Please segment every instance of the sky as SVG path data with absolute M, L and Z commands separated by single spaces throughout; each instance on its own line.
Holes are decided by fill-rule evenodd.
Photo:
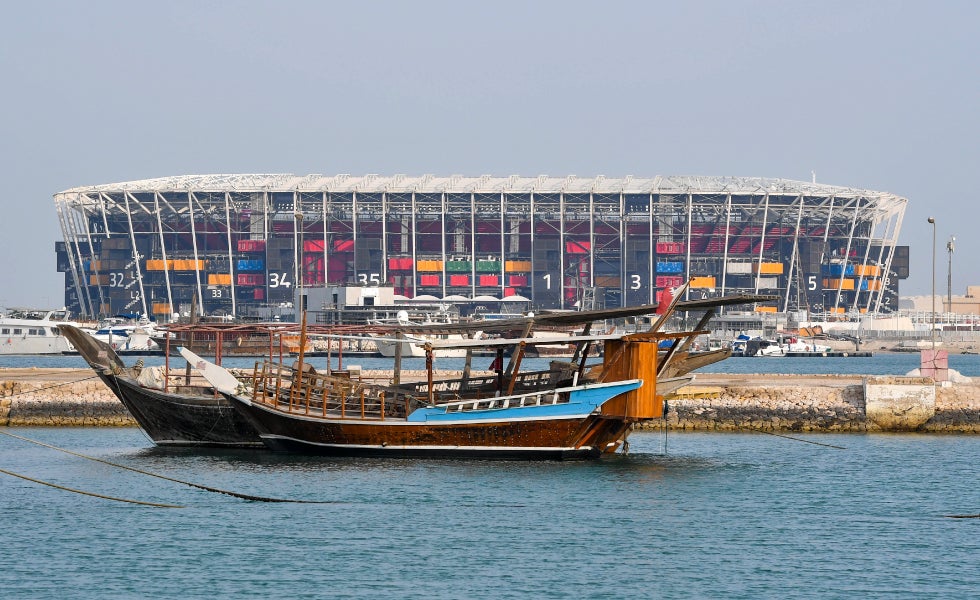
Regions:
M 946 294 L 948 238 L 956 236 L 952 267 L 953 294 L 980 283 L 978 193 L 970 182 L 980 163 L 980 3 L 971 0 L 920 2 L 787 1 L 583 2 L 436 2 L 216 1 L 20 2 L 6 5 L 0 28 L 0 167 L 4 182 L 0 197 L 0 306 L 61 307 L 65 277 L 56 271 L 54 245 L 62 238 L 52 195 L 72 187 L 177 175 L 214 173 L 379 174 L 608 176 L 703 175 L 785 178 L 884 191 L 909 198 L 899 242 L 911 246 L 911 277 L 900 284 L 901 295 L 929 294 L 934 270 L 937 294 Z M 931 215 L 936 219 L 936 262 L 933 270 Z

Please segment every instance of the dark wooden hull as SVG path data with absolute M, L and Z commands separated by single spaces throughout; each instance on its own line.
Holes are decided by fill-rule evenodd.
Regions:
M 371 420 L 349 419 L 325 419 L 284 413 L 258 404 L 248 404 L 232 398 L 235 407 L 251 423 L 267 446 L 273 450 L 326 455 L 412 458 L 417 457 L 560 460 L 598 458 L 601 454 L 614 451 L 626 437 L 630 424 L 624 420 L 593 414 L 586 417 L 459 423 L 412 423 L 403 419 Z
M 126 407 L 140 426 L 158 446 L 182 446 L 259 448 L 264 446 L 256 431 L 230 403 L 225 397 L 213 394 L 177 394 L 142 387 L 130 379 L 100 372 L 100 376 Z

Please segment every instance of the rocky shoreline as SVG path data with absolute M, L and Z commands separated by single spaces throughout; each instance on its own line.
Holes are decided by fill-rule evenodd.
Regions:
M 980 385 L 972 383 L 934 385 L 930 379 L 903 377 L 884 378 L 874 377 L 818 375 L 706 375 L 698 375 L 696 382 L 668 398 L 667 427 L 674 430 L 700 431 L 838 432 L 914 431 L 940 433 L 980 433 Z M 136 426 L 135 422 L 111 391 L 87 369 L 0 369 L 0 426 Z M 366 372 L 363 376 L 389 378 L 390 372 Z M 645 423 L 646 428 L 661 428 L 663 421 Z

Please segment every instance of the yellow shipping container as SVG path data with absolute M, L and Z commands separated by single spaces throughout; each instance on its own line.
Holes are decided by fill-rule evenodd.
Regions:
M 152 308 L 152 313 L 157 315 L 164 314 L 171 315 L 171 307 L 169 303 L 153 303 Z
M 512 272 L 523 273 L 530 272 L 532 267 L 531 265 L 531 261 L 519 261 L 509 260 L 505 262 L 505 272 Z
M 841 314 L 845 313 L 845 308 L 841 307 L 831 307 L 829 311 L 829 312 L 837 314 Z
M 872 279 L 870 280 L 866 280 L 867 290 L 872 291 L 877 291 L 881 289 L 881 280 Z
M 772 313 L 778 312 L 776 307 L 768 306 L 759 306 L 755 308 L 755 312 L 759 312 Z
M 784 264 L 777 262 L 764 262 L 762 263 L 753 263 L 752 267 L 754 274 L 764 274 L 779 275 L 783 274 Z
M 442 272 L 443 268 L 443 261 L 435 260 L 419 260 L 417 263 L 417 271 L 422 272 Z
M 231 274 L 208 274 L 208 285 L 231 285 Z
M 109 275 L 97 275 L 94 274 L 90 275 L 89 284 L 92 285 L 109 285 Z
M 841 280 L 837 279 L 824 279 L 823 281 L 824 289 L 830 289 L 834 290 L 838 289 L 845 290 L 855 290 L 855 283 L 853 279 L 845 279 Z
M 703 276 L 701 277 L 692 277 L 690 283 L 690 288 L 695 289 L 713 288 L 717 287 L 715 277 L 709 276 Z

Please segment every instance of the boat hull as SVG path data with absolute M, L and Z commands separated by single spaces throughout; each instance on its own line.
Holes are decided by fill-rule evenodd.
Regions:
M 222 395 L 184 394 L 166 392 L 145 388 L 130 379 L 100 372 L 100 377 L 114 392 L 140 426 L 158 446 L 181 446 L 259 448 L 264 446 L 256 431 Z
M 470 422 L 412 422 L 401 419 L 380 420 L 373 422 L 356 419 L 326 419 L 286 414 L 230 396 L 234 405 L 258 431 L 263 442 L 272 450 L 326 455 L 412 458 L 416 457 L 561 460 L 598 458 L 601 454 L 615 450 L 628 432 L 630 424 L 622 419 L 604 417 L 598 414 L 565 418 L 537 418 L 531 419 Z

